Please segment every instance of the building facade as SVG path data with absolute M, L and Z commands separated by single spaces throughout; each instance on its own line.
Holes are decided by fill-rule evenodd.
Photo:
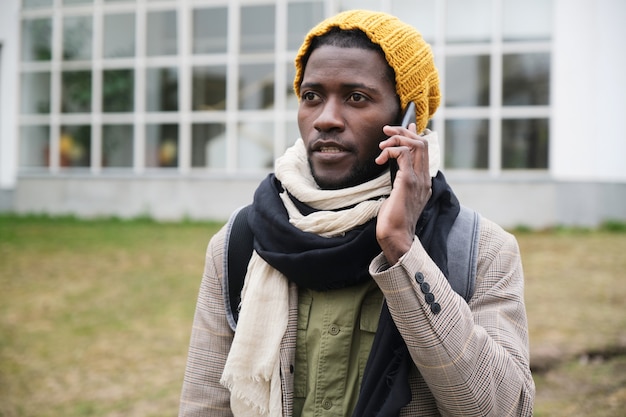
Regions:
M 429 126 L 441 136 L 444 171 L 462 201 L 506 226 L 594 225 L 607 220 L 626 220 L 626 133 L 620 124 L 626 113 L 626 50 L 622 44 L 626 36 L 626 2 L 619 0 L 79 0 L 3 0 L 0 10 L 0 207 L 16 212 L 128 217 L 146 215 L 161 219 L 225 219 L 235 207 L 248 203 L 258 182 L 272 170 L 274 160 L 299 136 L 296 121 L 297 101 L 292 88 L 294 57 L 305 33 L 321 19 L 345 9 L 362 8 L 391 12 L 419 29 L 433 48 L 441 80 L 443 101 Z

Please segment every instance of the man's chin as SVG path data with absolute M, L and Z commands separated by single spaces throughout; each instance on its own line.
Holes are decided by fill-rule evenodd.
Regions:
M 313 175 L 314 180 L 320 189 L 325 190 L 335 190 L 345 188 L 351 186 L 344 181 L 338 181 L 337 178 L 324 178 Z
M 320 189 L 325 190 L 336 190 L 356 186 L 371 180 L 377 177 L 386 170 L 387 166 L 380 166 L 374 163 L 362 165 L 353 166 L 351 170 L 347 172 L 338 170 L 334 172 L 323 170 L 316 170 L 309 159 L 309 167 L 314 180 Z
M 369 175 L 355 175 L 355 173 L 346 177 L 334 177 L 330 176 L 326 177 L 319 176 L 313 173 L 313 178 L 320 189 L 325 190 L 334 190 L 343 189 L 356 186 L 362 184 L 375 178 L 381 173 L 379 172 L 370 172 Z
M 334 190 L 344 188 L 348 186 L 351 181 L 351 176 L 353 175 L 337 172 L 330 172 L 325 170 L 315 169 L 309 159 L 309 165 L 312 176 L 319 188 L 323 190 Z

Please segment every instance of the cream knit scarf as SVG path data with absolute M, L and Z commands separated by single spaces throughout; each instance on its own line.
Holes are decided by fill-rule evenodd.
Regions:
M 234 338 L 220 382 L 231 391 L 231 410 L 236 417 L 252 417 L 265 416 L 278 417 L 282 415 L 282 395 L 279 354 L 281 341 L 287 328 L 288 306 L 288 279 L 264 261 L 255 251 L 250 260 L 242 292 L 239 318 Z M 300 201 L 320 210 L 306 216 L 302 215 L 285 192 L 280 195 L 293 225 L 303 231 L 328 237 L 339 235 L 370 220 L 377 215 L 380 206 L 391 190 L 389 175 L 385 173 L 370 181 L 353 187 L 336 190 L 320 190 L 311 175 L 303 142 L 300 138 L 276 163 L 276 175 L 285 189 Z M 431 175 L 437 175 L 439 155 L 436 133 L 428 132 Z M 352 207 L 344 210 L 334 211 L 345 207 Z

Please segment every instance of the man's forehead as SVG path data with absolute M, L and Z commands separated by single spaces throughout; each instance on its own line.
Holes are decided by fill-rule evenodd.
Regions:
M 305 68 L 302 81 L 302 87 L 312 84 L 325 84 L 333 82 L 340 83 L 346 87 L 360 87 L 375 90 L 380 88 L 380 83 L 387 81 L 386 73 L 388 65 L 381 55 L 374 51 L 360 48 L 344 48 L 324 45 L 314 50 Z

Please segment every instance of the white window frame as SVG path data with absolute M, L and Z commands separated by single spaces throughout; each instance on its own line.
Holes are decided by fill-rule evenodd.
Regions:
M 65 124 L 85 124 L 91 126 L 91 150 L 89 175 L 102 175 L 116 170 L 101 167 L 102 126 L 106 124 L 133 124 L 134 153 L 132 169 L 125 169 L 133 175 L 170 174 L 181 175 L 238 175 L 243 171 L 238 166 L 238 125 L 242 122 L 252 121 L 274 123 L 273 158 L 278 158 L 295 138 L 287 137 L 287 124 L 296 121 L 297 110 L 288 109 L 284 86 L 289 85 L 287 65 L 292 65 L 296 51 L 287 49 L 287 4 L 306 3 L 312 0 L 137 0 L 127 3 L 96 0 L 89 4 L 63 6 L 62 0 L 54 0 L 52 7 L 21 10 L 21 18 L 50 18 L 52 22 L 52 59 L 45 62 L 23 62 L 19 57 L 19 73 L 41 70 L 51 71 L 50 114 L 19 115 L 19 126 L 50 125 L 50 166 L 34 170 L 56 174 L 60 172 L 79 173 L 86 170 L 61 168 L 59 162 L 59 138 L 61 126 Z M 497 177 L 510 174 L 501 168 L 501 123 L 504 118 L 551 118 L 552 106 L 502 106 L 502 58 L 504 54 L 536 52 L 552 53 L 552 42 L 503 42 L 501 16 L 503 0 L 492 0 L 492 39 L 490 43 L 448 45 L 445 41 L 446 0 L 434 0 L 437 34 L 432 46 L 440 73 L 442 93 L 445 97 L 445 56 L 485 54 L 491 56 L 490 103 L 489 108 L 447 108 L 443 102 L 433 118 L 433 126 L 443 139 L 441 153 L 445 152 L 445 120 L 449 118 L 489 119 L 489 170 L 469 170 L 468 174 Z M 275 7 L 275 46 L 273 52 L 239 55 L 240 8 L 253 5 L 271 5 Z M 240 63 L 274 62 L 274 109 L 238 110 L 238 75 Z M 228 45 L 226 54 L 192 55 L 192 25 L 194 8 L 228 7 Z M 192 70 L 195 65 L 225 65 L 227 69 L 226 111 L 192 112 Z M 223 123 L 225 127 L 227 157 L 225 169 L 191 168 L 192 125 L 196 123 Z M 169 66 L 178 68 L 178 112 L 147 113 L 145 104 L 146 68 Z M 106 13 L 135 13 L 135 57 L 122 59 L 102 59 L 103 18 Z M 146 142 L 145 128 L 148 123 L 174 123 L 179 125 L 177 168 L 146 168 L 144 158 Z M 146 18 L 148 11 L 175 10 L 177 17 L 178 55 L 158 57 L 146 57 Z M 130 113 L 101 113 L 103 69 L 132 68 L 135 74 L 134 91 L 134 111 Z M 89 69 L 92 74 L 91 112 L 86 114 L 64 114 L 60 112 L 61 76 L 65 69 Z M 91 61 L 62 61 L 62 23 L 64 17 L 93 15 L 92 56 Z M 327 17 L 341 10 L 341 0 L 321 0 Z M 393 2 L 404 0 L 378 0 L 379 10 L 390 12 Z M 546 170 L 528 170 L 531 176 L 539 171 L 550 171 Z M 19 166 L 20 174 L 29 170 Z M 516 176 L 523 170 L 512 170 Z

